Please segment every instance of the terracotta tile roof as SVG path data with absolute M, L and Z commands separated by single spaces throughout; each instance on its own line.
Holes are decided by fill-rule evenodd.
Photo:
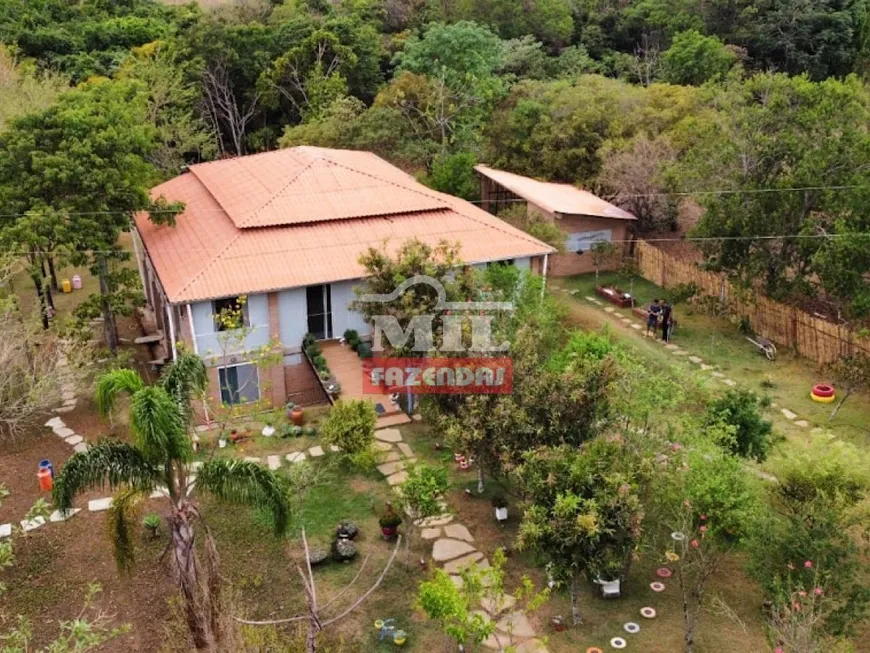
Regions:
M 528 201 L 547 211 L 554 213 L 591 216 L 616 219 L 635 220 L 635 216 L 587 191 L 577 188 L 573 185 L 539 181 L 535 179 L 496 169 L 483 165 L 479 165 L 474 167 L 478 173 L 490 179 L 519 197 Z
M 153 225 L 144 214 L 136 217 L 136 226 L 170 302 L 179 303 L 359 278 L 365 273 L 357 259 L 370 247 L 386 245 L 389 250 L 414 237 L 433 245 L 442 240 L 460 243 L 462 260 L 472 263 L 546 254 L 555 250 L 463 200 L 427 189 L 408 175 L 371 153 L 301 147 L 193 166 L 190 171 L 152 189 L 152 195 L 185 202 L 185 209 L 173 227 Z

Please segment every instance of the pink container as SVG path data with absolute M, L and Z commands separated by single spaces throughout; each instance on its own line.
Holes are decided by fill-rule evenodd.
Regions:
M 82 288 L 82 281 L 80 276 L 75 274 L 72 278 L 72 283 L 73 289 L 78 290 Z

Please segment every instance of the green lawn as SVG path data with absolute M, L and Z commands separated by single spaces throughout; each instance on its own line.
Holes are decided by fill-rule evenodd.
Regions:
M 867 425 L 867 416 L 870 411 L 870 396 L 856 395 L 849 398 L 835 419 L 829 423 L 830 406 L 810 400 L 810 389 L 814 384 L 830 380 L 815 362 L 802 358 L 783 348 L 778 351 L 777 359 L 772 362 L 763 357 L 730 320 L 703 315 L 691 304 L 676 304 L 673 315 L 680 323 L 671 341 L 696 355 L 745 387 L 767 396 L 780 408 L 788 408 L 810 422 L 811 426 L 830 430 L 843 439 L 870 449 L 870 429 Z M 551 288 L 557 291 L 564 289 L 580 291 L 573 296 L 563 294 L 577 317 L 589 326 L 608 324 L 619 337 L 631 344 L 654 362 L 678 360 L 680 365 L 697 370 L 697 366 L 672 356 L 657 343 L 644 337 L 643 333 L 628 329 L 614 316 L 632 315 L 630 309 L 618 309 L 610 315 L 585 300 L 584 296 L 594 294 L 595 280 L 594 274 L 551 280 Z M 667 292 L 643 279 L 629 280 L 616 273 L 602 273 L 599 280 L 602 285 L 617 285 L 626 291 L 631 287 L 639 305 L 647 305 L 654 297 L 667 297 Z M 791 435 L 804 436 L 809 430 L 798 427 L 782 417 L 778 410 L 771 410 L 779 428 Z

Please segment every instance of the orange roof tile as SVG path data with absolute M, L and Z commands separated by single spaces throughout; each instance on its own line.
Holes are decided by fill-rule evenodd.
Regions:
M 358 260 L 369 247 L 385 246 L 395 251 L 406 239 L 415 238 L 434 245 L 443 240 L 459 243 L 463 260 L 472 263 L 553 253 L 554 249 L 463 200 L 431 190 L 372 153 L 307 147 L 300 147 L 193 166 L 190 171 L 154 188 L 151 195 L 185 203 L 185 211 L 177 218 L 175 227 L 155 225 L 143 214 L 136 217 L 136 226 L 170 302 L 179 303 L 359 278 L 365 274 Z
M 478 165 L 474 167 L 478 173 L 490 179 L 520 197 L 547 211 L 554 213 L 591 216 L 616 219 L 635 220 L 635 216 L 587 191 L 577 188 L 573 185 L 539 181 L 535 179 L 496 169 L 483 165 Z

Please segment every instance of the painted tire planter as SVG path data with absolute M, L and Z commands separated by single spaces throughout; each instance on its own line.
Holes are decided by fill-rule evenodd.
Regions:
M 627 644 L 626 640 L 620 637 L 615 637 L 610 640 L 610 646 L 615 649 L 622 649 L 626 648 Z
M 826 384 L 816 384 L 812 389 L 812 394 L 818 397 L 826 398 L 827 397 L 833 397 L 835 394 L 835 390 L 833 386 Z
M 650 584 L 650 588 L 655 592 L 661 592 L 665 590 L 665 586 L 663 583 L 659 582 L 654 582 Z
M 592 646 L 594 647 L 591 647 L 587 648 L 585 653 L 603 653 L 602 649 Z
M 811 393 L 810 396 L 811 399 L 816 402 L 826 404 L 833 403 L 836 397 L 833 395 L 829 397 L 821 397 Z
M 657 569 L 656 573 L 658 577 L 663 578 L 670 578 L 672 574 L 671 570 L 665 566 L 661 568 Z
M 624 630 L 630 634 L 635 634 L 639 632 L 640 628 L 639 624 L 632 622 L 628 622 L 623 625 Z
M 656 617 L 656 610 L 651 607 L 644 607 L 640 609 L 641 616 L 648 619 L 652 619 Z

